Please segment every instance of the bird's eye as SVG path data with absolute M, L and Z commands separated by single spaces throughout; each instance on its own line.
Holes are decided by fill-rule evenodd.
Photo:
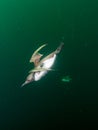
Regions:
M 44 66 L 44 63 L 43 63 L 39 66 L 42 67 Z

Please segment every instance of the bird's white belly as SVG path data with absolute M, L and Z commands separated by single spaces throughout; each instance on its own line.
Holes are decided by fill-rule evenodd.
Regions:
M 40 68 L 44 68 L 47 69 L 51 68 L 56 58 L 56 54 L 54 54 L 54 56 L 48 59 L 43 62 L 43 66 Z M 41 77 L 43 77 L 47 72 L 47 70 L 43 70 L 45 71 L 40 71 L 35 73 L 34 78 L 36 82 L 38 80 L 41 79 Z

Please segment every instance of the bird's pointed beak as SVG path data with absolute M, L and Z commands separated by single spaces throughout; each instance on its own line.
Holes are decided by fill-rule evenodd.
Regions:
M 26 81 L 20 86 L 23 87 L 30 82 Z

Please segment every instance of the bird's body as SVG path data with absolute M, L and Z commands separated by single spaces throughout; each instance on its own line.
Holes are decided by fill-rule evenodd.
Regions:
M 55 61 L 57 55 L 61 50 L 61 49 L 64 44 L 65 43 L 61 43 L 59 47 L 53 52 L 48 55 L 41 60 L 40 59 L 42 55 L 43 54 L 41 54 L 37 52 L 45 46 L 47 45 L 45 44 L 43 45 L 36 50 L 33 54 L 30 60 L 30 62 L 34 62 L 35 67 L 30 71 L 29 70 L 29 74 L 26 79 L 26 81 L 21 85 L 23 86 L 33 81 L 37 81 L 41 79 L 47 72 L 53 70 L 51 68 Z

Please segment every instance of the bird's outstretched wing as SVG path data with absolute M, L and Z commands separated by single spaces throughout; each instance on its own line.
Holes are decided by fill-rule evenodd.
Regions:
M 34 65 L 37 66 L 40 60 L 40 59 L 43 55 L 39 53 L 40 50 L 48 44 L 44 44 L 38 48 L 33 54 L 30 59 L 30 63 L 34 62 Z
M 45 68 L 36 68 L 38 69 L 33 69 L 28 72 L 30 73 L 43 71 L 53 71 L 53 69 Z

